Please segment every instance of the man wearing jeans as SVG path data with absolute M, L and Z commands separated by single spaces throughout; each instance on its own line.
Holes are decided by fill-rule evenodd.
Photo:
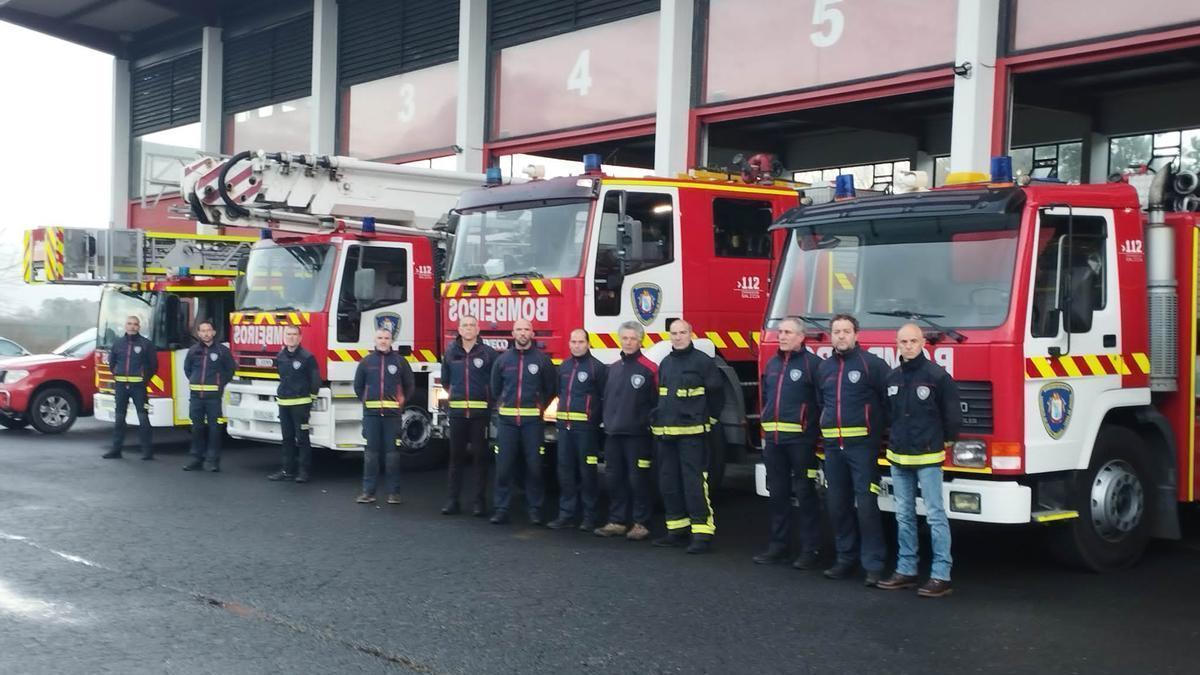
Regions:
M 892 466 L 891 470 L 898 528 L 898 561 L 894 574 L 877 586 L 890 591 L 917 586 L 918 540 L 916 510 L 916 499 L 918 485 L 925 505 L 932 543 L 932 568 L 929 580 L 917 590 L 920 597 L 941 597 L 951 593 L 951 543 L 949 526 L 942 495 L 942 467 L 946 454 L 945 447 L 956 439 L 961 423 L 961 412 L 957 386 L 949 374 L 924 356 L 925 339 L 920 326 L 910 323 L 900 327 L 896 340 L 902 364 L 888 375 L 887 397 L 891 427 L 887 457 Z

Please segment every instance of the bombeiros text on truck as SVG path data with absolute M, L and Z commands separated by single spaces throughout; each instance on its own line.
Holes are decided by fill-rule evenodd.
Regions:
M 995 159 L 992 174 L 953 174 L 944 188 L 925 190 L 917 173 L 894 195 L 855 198 L 851 187 L 833 203 L 798 207 L 774 226 L 787 234 L 764 327 L 764 359 L 769 357 L 779 319 L 798 316 L 810 327 L 808 347 L 823 355 L 829 353 L 828 322 L 833 313 L 852 313 L 862 322 L 858 342 L 895 365 L 895 330 L 909 320 L 925 326 L 929 357 L 952 373 L 962 393 L 963 433 L 945 457 L 944 499 L 950 518 L 1000 524 L 1043 524 L 1055 553 L 1068 562 L 1100 571 L 1135 563 L 1151 537 L 1179 537 L 1178 504 L 1196 501 L 1199 488 L 1195 442 L 1198 273 L 1200 254 L 1195 174 L 1175 173 L 1170 166 L 1102 185 L 1068 185 L 1055 181 L 1013 180 L 1009 158 Z M 890 479 L 884 475 L 880 506 L 891 511 Z M 758 492 L 765 495 L 765 472 L 758 467 Z

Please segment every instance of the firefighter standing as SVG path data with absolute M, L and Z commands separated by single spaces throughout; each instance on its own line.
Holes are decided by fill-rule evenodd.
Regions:
M 658 404 L 653 414 L 651 430 L 657 439 L 660 471 L 660 488 L 666 512 L 667 535 L 653 543 L 660 546 L 680 546 L 687 542 L 690 527 L 691 539 L 687 553 L 706 553 L 710 551 L 715 525 L 707 481 L 707 435 L 717 420 L 723 404 L 723 379 L 712 358 L 696 349 L 692 342 L 690 323 L 678 318 L 669 328 L 672 350 L 661 362 L 658 371 Z
M 353 386 L 355 394 L 363 403 L 363 435 L 365 439 L 362 492 L 355 502 L 368 504 L 376 502 L 376 489 L 381 462 L 385 465 L 388 495 L 387 504 L 403 503 L 399 493 L 400 473 L 400 453 L 397 442 L 401 417 L 405 402 L 411 397 L 415 386 L 414 375 L 406 359 L 398 352 L 392 350 L 393 329 L 385 327 L 376 329 L 374 340 L 376 348 L 360 362 L 356 370 Z
M 918 543 L 916 509 L 917 487 L 923 499 L 931 535 L 932 561 L 930 579 L 917 591 L 921 597 L 941 597 L 951 593 L 950 573 L 952 561 L 949 523 L 943 503 L 942 482 L 946 448 L 957 438 L 962 416 L 957 385 L 946 371 L 926 358 L 923 351 L 925 337 L 920 326 L 910 323 L 899 328 L 897 343 L 901 364 L 890 373 L 887 382 L 887 399 L 891 423 L 887 456 L 890 463 L 898 529 L 898 559 L 894 575 L 877 585 L 888 590 L 911 588 L 917 584 Z
M 513 479 L 519 457 L 524 460 L 526 504 L 531 524 L 539 525 L 543 523 L 542 511 L 544 495 L 542 473 L 543 435 L 542 414 L 554 394 L 557 384 L 555 370 L 550 358 L 533 343 L 532 323 L 522 319 L 513 323 L 513 346 L 497 358 L 492 370 L 490 387 L 498 409 L 496 486 L 494 493 L 495 512 L 490 520 L 494 524 L 508 524 Z
M 866 571 L 865 584 L 871 587 L 879 583 L 884 566 L 885 548 L 878 502 L 879 484 L 877 463 L 886 413 L 884 408 L 886 379 L 890 368 L 882 359 L 861 349 L 857 343 L 858 321 L 852 316 L 840 313 L 831 319 L 832 356 L 820 364 L 818 390 L 820 401 L 828 508 L 835 536 L 837 562 L 823 573 L 829 579 L 845 579 L 854 575 L 860 566 Z
M 822 360 L 804 347 L 805 336 L 800 321 L 787 317 L 778 324 L 779 351 L 765 366 L 761 380 L 762 405 L 760 419 L 763 434 L 770 517 L 768 550 L 752 558 L 758 564 L 771 564 L 784 561 L 788 550 L 793 492 L 799 504 L 800 528 L 800 553 L 793 563 L 795 569 L 810 570 L 818 563 L 819 533 L 819 502 L 816 490 L 817 468 L 815 450 L 820 412 L 816 393 L 817 372 Z
M 558 367 L 558 405 L 556 417 L 557 437 L 557 474 L 560 490 L 558 517 L 547 525 L 552 529 L 563 529 L 573 526 L 582 506 L 580 530 L 590 531 L 596 527 L 596 504 L 598 496 L 598 426 L 601 420 L 603 394 L 605 390 L 606 367 L 589 352 L 588 333 L 583 329 L 575 329 L 570 333 L 568 345 L 571 356 Z
M 197 336 L 200 341 L 189 348 L 184 360 L 184 373 L 188 380 L 190 392 L 189 411 L 192 429 L 191 461 L 182 468 L 186 471 L 193 471 L 205 468 L 212 472 L 220 472 L 221 437 L 224 432 L 221 406 L 224 389 L 234 374 L 235 364 L 230 350 L 222 344 L 215 342 L 215 329 L 212 321 L 204 320 L 197 324 Z
M 465 315 L 459 318 L 458 337 L 447 345 L 442 361 L 442 383 L 449 393 L 448 410 L 449 434 L 448 498 L 441 512 L 445 515 L 459 514 L 461 509 L 459 500 L 462 486 L 464 466 L 469 455 L 475 465 L 475 481 L 472 514 L 478 517 L 486 515 L 486 499 L 488 468 L 491 458 L 487 450 L 487 434 L 489 419 L 491 370 L 497 355 L 494 349 L 478 340 L 479 327 L 476 317 Z
M 610 504 L 608 523 L 595 531 L 595 535 L 607 537 L 623 535 L 632 540 L 643 540 L 649 535 L 648 526 L 651 515 L 651 468 L 652 442 L 650 432 L 650 416 L 658 401 L 657 367 L 640 352 L 645 330 L 639 323 L 630 321 L 622 324 L 618 331 L 621 348 L 619 360 L 609 365 L 603 403 L 603 420 L 606 437 L 604 449 Z
M 282 469 L 268 476 L 268 480 L 275 481 L 293 480 L 298 483 L 309 482 L 311 469 L 310 412 L 321 383 L 318 365 L 314 356 L 301 345 L 301 329 L 293 324 L 283 328 L 284 347 L 276 357 L 276 365 L 279 381 L 276 400 L 282 435 Z
M 152 342 L 140 334 L 140 319 L 130 314 L 125 321 L 125 334 L 115 340 L 110 350 L 108 365 L 113 376 L 115 404 L 112 449 L 103 455 L 104 459 L 121 458 L 124 441 L 128 404 L 132 399 L 138 420 L 138 432 L 143 460 L 154 459 L 147 396 L 147 384 L 156 373 L 157 365 L 157 354 Z

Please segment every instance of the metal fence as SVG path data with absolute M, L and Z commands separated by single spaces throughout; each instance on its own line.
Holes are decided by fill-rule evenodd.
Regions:
M 55 323 L 20 321 L 5 317 L 0 319 L 0 336 L 15 341 L 33 353 L 45 353 L 87 329 L 95 327 L 95 317 L 63 317 L 63 321 Z

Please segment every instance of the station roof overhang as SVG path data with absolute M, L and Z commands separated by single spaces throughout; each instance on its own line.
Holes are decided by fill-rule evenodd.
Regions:
M 121 58 L 130 58 L 136 55 L 138 45 L 166 32 L 218 25 L 227 0 L 0 0 L 0 21 L 4 21 Z

